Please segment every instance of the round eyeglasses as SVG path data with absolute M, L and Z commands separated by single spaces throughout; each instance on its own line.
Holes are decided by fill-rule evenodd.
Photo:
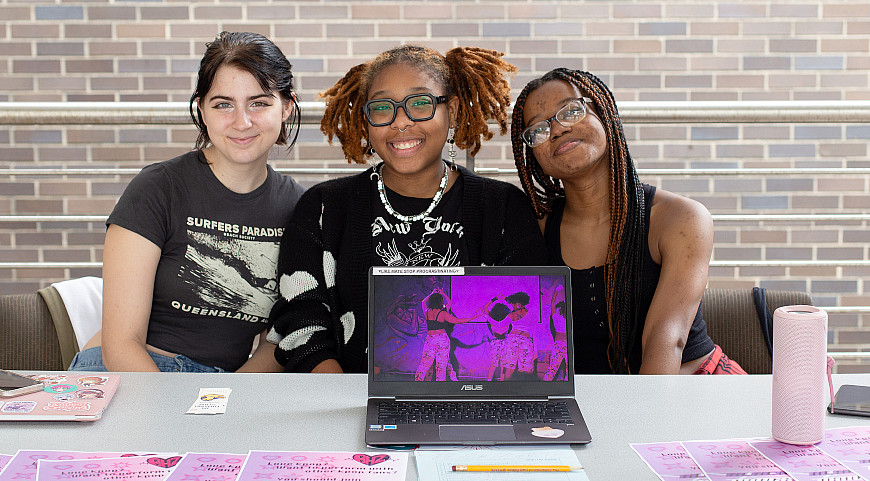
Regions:
M 570 127 L 581 121 L 585 117 L 587 112 L 586 103 L 592 102 L 590 98 L 585 97 L 572 100 L 558 110 L 556 114 L 548 119 L 537 122 L 528 127 L 522 133 L 522 139 L 525 144 L 531 148 L 533 148 L 543 144 L 550 139 L 551 129 L 551 122 L 554 120 L 565 127 Z
M 399 108 L 403 109 L 407 117 L 413 121 L 425 121 L 433 118 L 438 104 L 447 102 L 447 97 L 425 93 L 409 95 L 399 102 L 389 99 L 373 99 L 366 102 L 363 107 L 363 113 L 371 126 L 376 127 L 388 125 L 394 122 Z

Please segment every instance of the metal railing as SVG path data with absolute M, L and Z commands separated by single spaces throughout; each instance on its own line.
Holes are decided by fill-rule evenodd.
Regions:
M 625 101 L 619 103 L 620 118 L 627 124 L 667 123 L 861 123 L 870 122 L 870 101 Z M 122 125 L 137 124 L 187 124 L 191 122 L 187 102 L 68 102 L 60 103 L 38 102 L 0 102 L 0 124 L 13 125 L 43 125 L 102 124 Z M 324 110 L 324 102 L 300 102 L 303 124 L 319 124 Z

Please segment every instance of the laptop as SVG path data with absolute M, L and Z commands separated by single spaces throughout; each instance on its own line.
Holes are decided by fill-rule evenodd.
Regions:
M 402 267 L 372 267 L 369 272 L 368 325 L 368 396 L 364 442 L 372 446 L 457 444 L 472 445 L 589 443 L 592 439 L 574 396 L 573 335 L 570 293 L 570 270 L 566 267 L 469 266 L 430 268 Z
M 94 421 L 100 419 L 115 393 L 120 381 L 120 375 L 116 374 L 80 372 L 47 373 L 31 373 L 25 374 L 44 384 L 44 388 L 39 391 L 12 397 L 0 397 L 0 421 Z

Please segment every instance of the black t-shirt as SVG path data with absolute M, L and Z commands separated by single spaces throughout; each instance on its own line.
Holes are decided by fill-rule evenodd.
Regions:
M 467 265 L 469 261 L 461 215 L 461 205 L 463 182 L 461 174 L 432 212 L 426 218 L 407 224 L 388 213 L 380 199 L 377 189 L 373 188 L 372 201 L 374 220 L 371 225 L 372 233 L 372 246 L 376 259 L 380 260 L 380 265 L 389 266 L 450 266 Z M 429 198 L 416 198 L 403 196 L 386 188 L 387 197 L 393 210 L 403 215 L 416 215 L 426 210 L 433 200 Z
M 184 355 L 200 363 L 234 371 L 246 361 L 255 336 L 267 327 L 270 310 L 279 295 L 275 282 L 280 239 L 287 221 L 304 189 L 290 177 L 279 174 L 269 167 L 266 182 L 248 194 L 233 193 L 217 179 L 198 150 L 167 161 L 147 166 L 130 182 L 107 221 L 141 235 L 161 248 L 146 343 L 166 351 Z

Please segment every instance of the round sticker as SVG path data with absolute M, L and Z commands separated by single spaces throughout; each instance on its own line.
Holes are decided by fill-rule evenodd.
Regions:
M 78 390 L 77 386 L 69 384 L 55 384 L 44 387 L 44 391 L 47 392 L 57 394 L 69 393 Z
M 548 427 L 541 427 L 539 428 L 532 428 L 532 435 L 537 437 L 546 438 L 558 438 L 564 435 L 564 431 L 560 429 L 556 429 Z

